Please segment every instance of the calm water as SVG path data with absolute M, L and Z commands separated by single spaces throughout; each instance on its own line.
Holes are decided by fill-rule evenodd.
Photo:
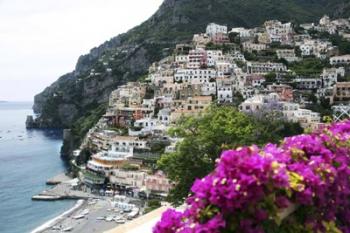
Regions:
M 31 201 L 31 197 L 46 188 L 45 181 L 50 178 L 65 170 L 64 164 L 61 160 L 59 154 L 60 147 L 62 143 L 62 136 L 61 132 L 52 130 L 42 131 L 25 129 L 25 122 L 26 116 L 31 114 L 31 103 L 0 103 L 0 233 L 24 233 L 29 232 L 38 226 L 73 206 L 75 202 L 69 201 L 45 202 L 37 202 Z

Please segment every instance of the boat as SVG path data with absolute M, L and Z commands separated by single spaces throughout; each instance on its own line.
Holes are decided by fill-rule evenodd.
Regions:
M 123 224 L 127 221 L 124 219 L 119 219 L 114 221 L 119 224 Z
M 54 226 L 53 225 L 52 230 L 61 230 L 61 227 L 59 226 Z
M 88 204 L 89 205 L 94 205 L 98 202 L 95 200 L 91 200 L 93 201 L 89 201 Z
M 61 196 L 57 196 L 53 195 L 54 196 L 49 195 L 45 195 L 39 194 L 40 195 L 36 195 L 32 197 L 32 200 L 37 200 L 48 201 L 59 200 L 63 198 Z
M 105 220 L 105 217 L 97 217 L 96 220 Z
M 88 215 L 89 213 L 89 209 L 84 209 L 81 214 L 82 215 Z
M 132 210 L 127 216 L 128 219 L 132 219 L 136 217 L 139 213 L 139 208 L 133 208 Z
M 113 221 L 114 217 L 115 216 L 109 216 L 105 218 L 105 221 L 109 222 Z
M 85 218 L 85 215 L 81 214 L 79 215 L 74 216 L 71 218 L 76 219 L 80 219 Z
M 68 232 L 73 230 L 73 227 L 67 227 L 63 229 L 64 232 Z

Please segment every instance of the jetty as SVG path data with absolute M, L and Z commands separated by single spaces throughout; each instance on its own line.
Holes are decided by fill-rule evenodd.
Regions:
M 73 200 L 77 199 L 81 199 L 85 200 L 91 198 L 100 198 L 99 196 L 79 190 L 75 190 L 70 183 L 61 183 L 48 190 L 45 190 L 37 195 L 32 196 L 32 200 L 45 201 L 51 201 L 69 199 L 73 199 Z
M 46 181 L 46 184 L 49 185 L 56 185 L 66 182 L 68 182 L 73 179 L 72 178 L 63 173 L 60 174 Z

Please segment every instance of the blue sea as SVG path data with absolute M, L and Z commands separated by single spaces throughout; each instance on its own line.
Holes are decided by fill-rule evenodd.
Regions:
M 65 171 L 65 165 L 59 155 L 59 151 L 62 144 L 62 132 L 55 130 L 26 130 L 25 125 L 26 116 L 32 114 L 31 107 L 33 103 L 26 103 L 0 102 L 0 233 L 25 233 L 30 231 L 73 206 L 76 202 L 70 201 L 42 202 L 32 201 L 31 197 L 48 187 L 45 184 L 46 180 L 56 175 Z

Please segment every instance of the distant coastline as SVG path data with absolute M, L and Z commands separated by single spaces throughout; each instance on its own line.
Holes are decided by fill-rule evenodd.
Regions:
M 31 100 L 0 100 L 0 103 L 3 103 L 1 102 L 6 103 L 33 103 L 33 101 Z

